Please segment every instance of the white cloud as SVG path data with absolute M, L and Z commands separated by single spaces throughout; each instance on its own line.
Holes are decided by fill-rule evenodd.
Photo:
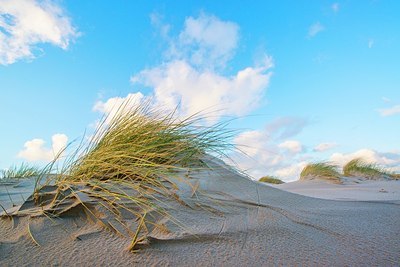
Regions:
M 325 31 L 325 27 L 319 22 L 318 22 L 314 23 L 314 24 L 310 26 L 308 33 L 308 37 L 311 38 L 315 36 L 319 33 L 323 31 L 324 29 Z
M 264 132 L 260 131 L 252 130 L 254 131 L 247 131 L 242 133 L 235 137 L 234 143 L 239 147 L 241 151 L 245 153 L 249 156 L 252 157 L 256 156 L 259 152 L 259 146 L 256 144 L 262 144 L 266 142 L 268 138 Z
M 323 152 L 331 149 L 337 147 L 337 144 L 335 143 L 321 143 L 319 144 L 313 148 L 313 151 L 318 152 Z
M 273 59 L 265 54 L 261 64 L 244 68 L 231 75 L 221 74 L 219 70 L 224 69 L 225 65 L 233 56 L 239 40 L 239 26 L 231 21 L 223 21 L 212 15 L 201 14 L 198 18 L 188 17 L 185 21 L 184 28 L 175 39 L 168 37 L 169 44 L 167 60 L 158 66 L 145 69 L 131 77 L 131 83 L 145 86 L 153 90 L 149 96 L 153 99 L 156 105 L 170 109 L 174 109 L 179 105 L 179 115 L 186 116 L 209 109 L 219 110 L 212 119 L 217 121 L 221 115 L 242 116 L 257 108 L 260 101 L 264 96 L 272 74 L 270 70 L 273 66 Z M 161 31 L 163 28 L 159 21 L 159 17 L 152 15 L 152 21 Z
M 70 18 L 66 15 L 63 9 L 59 6 L 49 1 L 23 0 L 0 0 L 0 64 L 6 65 L 11 64 L 21 59 L 30 59 L 35 57 L 35 51 L 39 50 L 36 45 L 42 43 L 49 43 L 67 50 L 69 43 L 75 39 L 79 34 L 71 24 Z
M 17 156 L 24 159 L 28 161 L 51 161 L 67 146 L 68 138 L 65 134 L 56 134 L 52 136 L 52 148 L 45 148 L 45 141 L 42 139 L 33 139 L 29 141 L 25 142 L 23 150 L 19 152 Z
M 344 165 L 351 160 L 357 158 L 361 158 L 369 163 L 374 163 L 390 168 L 394 170 L 400 170 L 400 153 L 389 152 L 383 153 L 385 152 L 380 152 L 370 149 L 365 148 L 352 153 L 342 154 L 344 153 L 336 153 L 332 154 L 330 160 L 340 166 Z
M 197 18 L 191 17 L 186 18 L 183 29 L 180 33 L 177 38 L 170 38 L 170 47 L 168 52 L 170 59 L 177 60 L 185 60 L 190 64 L 198 68 L 204 69 L 202 68 L 212 69 L 220 67 L 225 67 L 226 63 L 232 58 L 237 47 L 239 39 L 239 27 L 236 23 L 229 21 L 223 21 L 213 15 L 209 15 L 202 13 Z M 157 23 L 162 35 L 165 36 L 164 31 L 165 25 L 161 25 Z
M 144 100 L 145 96 L 141 93 L 139 92 L 137 93 L 131 93 L 129 94 L 125 97 L 118 97 L 110 98 L 106 101 L 104 102 L 100 100 L 96 102 L 94 106 L 93 107 L 93 111 L 96 111 L 105 114 L 107 117 L 105 122 L 109 122 L 117 113 L 126 111 L 131 109 L 135 107 L 139 103 Z
M 295 163 L 291 165 L 281 168 L 275 171 L 275 175 L 279 177 L 286 177 L 285 182 L 289 182 L 293 181 L 298 180 L 299 176 L 301 172 L 304 168 L 309 162 L 305 161 L 300 161 L 302 162 Z
M 379 112 L 381 116 L 385 117 L 390 116 L 397 114 L 399 114 L 400 112 L 400 105 L 395 105 L 395 106 L 388 108 L 383 109 L 379 109 L 378 112 Z
M 171 28 L 171 25 L 167 24 L 164 24 L 162 21 L 162 17 L 159 13 L 155 13 L 155 12 L 150 14 L 150 19 L 152 26 L 154 26 L 160 33 L 163 38 L 167 39 L 170 37 L 168 36 Z
M 178 60 L 169 62 L 158 67 L 144 70 L 132 77 L 131 82 L 138 83 L 153 88 L 155 101 L 161 106 L 172 109 L 180 105 L 180 111 L 182 115 L 190 115 L 210 108 L 219 109 L 218 116 L 225 115 L 234 115 L 239 116 L 244 115 L 258 106 L 260 99 L 264 96 L 265 90 L 269 84 L 271 73 L 268 71 L 272 64 L 269 60 L 268 65 L 257 67 L 248 67 L 239 71 L 233 76 L 227 77 L 211 71 L 200 71 L 194 68 L 185 61 Z M 214 119 L 219 119 L 216 113 Z
M 340 8 L 340 4 L 338 3 L 334 3 L 331 5 L 331 9 L 336 13 L 338 12 Z
M 300 142 L 292 140 L 285 140 L 296 135 L 307 125 L 303 119 L 289 118 L 280 118 L 267 125 L 263 130 L 247 131 L 240 134 L 234 139 L 234 143 L 238 149 L 244 152 L 247 156 L 239 153 L 232 155 L 233 160 L 238 164 L 238 167 L 244 170 L 256 179 L 266 175 L 276 175 L 280 178 L 286 181 L 290 181 L 298 179 L 299 167 L 294 170 L 294 166 L 300 166 L 299 164 L 304 161 L 303 147 Z
M 279 144 L 278 147 L 286 149 L 292 153 L 298 153 L 302 152 L 303 148 L 302 144 L 298 141 L 292 140 L 288 140 L 284 142 Z

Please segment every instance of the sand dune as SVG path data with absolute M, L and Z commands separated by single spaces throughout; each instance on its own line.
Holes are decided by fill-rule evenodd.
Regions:
M 400 180 L 390 180 L 386 181 L 380 180 L 377 181 L 364 179 L 360 177 L 356 178 L 342 178 L 344 184 L 336 184 L 321 180 L 305 181 L 297 181 L 279 185 L 271 185 L 271 186 L 293 193 L 316 198 L 336 200 L 355 201 L 385 201 L 396 202 L 400 201 Z
M 135 265 L 176 266 L 260 266 L 283 265 L 324 266 L 398 266 L 400 261 L 400 228 L 398 223 L 400 216 L 400 202 L 393 199 L 389 201 L 336 201 L 313 198 L 294 194 L 253 181 L 228 168 L 220 161 L 213 160 L 208 162 L 213 169 L 190 173 L 190 181 L 193 187 L 181 182 L 177 192 L 186 205 L 165 198 L 162 205 L 174 219 L 154 216 L 153 220 L 166 227 L 149 227 L 148 245 L 143 246 L 139 252 L 133 253 L 126 251 L 131 239 L 119 236 L 117 231 L 104 230 L 104 226 L 94 219 L 78 205 L 71 207 L 70 211 L 57 218 L 50 218 L 35 212 L 35 205 L 28 205 L 30 201 L 28 191 L 32 184 L 30 180 L 19 184 L 0 186 L 0 200 L 10 208 L 11 204 L 7 199 L 9 194 L 14 199 L 19 199 L 17 204 L 26 204 L 13 208 L 22 211 L 11 219 L 4 215 L 0 220 L 0 265 L 9 266 L 40 265 L 84 266 L 114 265 L 129 266 Z M 109 213 L 92 199 L 86 199 L 92 210 L 105 222 L 111 222 L 118 228 Z M 287 184 L 285 190 L 289 190 L 291 185 Z

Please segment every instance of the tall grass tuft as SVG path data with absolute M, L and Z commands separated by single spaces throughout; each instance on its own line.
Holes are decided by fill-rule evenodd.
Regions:
M 34 166 L 30 166 L 26 163 L 22 163 L 22 164 L 18 166 L 16 165 L 11 166 L 9 169 L 5 170 L 0 170 L 0 179 L 19 179 L 31 177 L 36 176 L 40 176 L 41 172 L 40 168 Z
M 117 109 L 114 118 L 104 117 L 98 125 L 96 132 L 87 144 L 80 144 L 78 148 L 65 162 L 64 166 L 54 182 L 60 190 L 72 192 L 76 198 L 82 192 L 99 201 L 107 210 L 111 211 L 117 221 L 123 225 L 132 239 L 132 243 L 128 248 L 134 251 L 138 244 L 144 240 L 148 231 L 146 223 L 155 224 L 148 213 L 155 212 L 164 216 L 169 216 L 161 206 L 166 197 L 182 203 L 176 193 L 178 180 L 188 181 L 181 171 L 187 168 L 196 169 L 208 168 L 202 159 L 208 153 L 226 156 L 225 152 L 234 147 L 228 142 L 234 133 L 226 129 L 226 123 L 220 123 L 209 127 L 203 126 L 202 122 L 205 118 L 199 115 L 192 116 L 185 119 L 177 119 L 174 112 L 166 112 L 154 108 L 148 103 L 142 103 L 130 109 L 130 102 L 126 102 Z M 127 212 L 140 223 L 135 230 L 123 222 Z M 54 203 L 59 203 L 58 198 Z
M 376 164 L 367 163 L 360 158 L 355 158 L 347 163 L 343 168 L 343 172 L 345 176 L 360 176 L 364 177 L 368 179 L 372 179 L 381 178 L 385 176 L 389 177 L 393 177 L 391 173 L 385 169 L 381 167 Z
M 300 175 L 300 180 L 310 180 L 316 178 L 331 181 L 337 183 L 341 183 L 340 176 L 341 178 L 341 176 L 336 165 L 331 164 L 327 162 L 322 162 L 318 163 L 315 163 L 309 164 L 305 167 L 303 169 Z
M 274 176 L 265 176 L 263 177 L 262 177 L 258 180 L 261 182 L 273 184 L 281 184 L 285 183 L 281 180 Z

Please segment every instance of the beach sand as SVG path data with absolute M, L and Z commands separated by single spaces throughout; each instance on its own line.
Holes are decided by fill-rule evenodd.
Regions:
M 93 221 L 79 208 L 71 209 L 71 212 L 58 218 L 50 219 L 42 215 L 32 216 L 22 215 L 11 218 L 4 216 L 0 219 L 0 266 L 58 265 L 63 266 L 130 266 L 134 265 L 149 266 L 265 266 L 278 265 L 289 266 L 400 266 L 400 200 L 393 198 L 380 201 L 375 197 L 367 201 L 339 201 L 308 197 L 281 190 L 249 179 L 232 170 L 217 160 L 209 160 L 208 164 L 214 169 L 190 173 L 190 182 L 199 188 L 194 194 L 192 187 L 182 182 L 177 192 L 186 205 L 181 204 L 167 198 L 163 202 L 164 206 L 176 221 L 166 218 L 159 218 L 165 229 L 153 229 L 148 236 L 150 244 L 135 253 L 127 251 L 130 240 L 105 229 L 97 222 Z M 9 194 L 18 205 L 28 200 L 32 184 L 31 179 L 18 184 L 0 185 L 0 201 L 10 207 Z M 295 192 L 296 185 L 285 184 L 282 189 Z M 390 192 L 376 194 L 380 196 L 390 195 L 391 186 L 378 186 Z M 102 213 L 103 219 L 107 219 L 106 213 Z M 31 234 L 38 244 L 34 244 Z M 92 201 L 94 210 L 97 205 Z M 356 200 L 367 200 L 362 197 Z
M 336 200 L 353 201 L 384 201 L 395 202 L 400 200 L 400 180 L 381 181 L 367 180 L 363 179 L 361 178 L 343 178 L 344 182 L 343 184 L 336 184 L 321 180 L 303 181 L 298 181 L 277 185 L 271 185 L 271 186 L 293 193 L 316 198 Z

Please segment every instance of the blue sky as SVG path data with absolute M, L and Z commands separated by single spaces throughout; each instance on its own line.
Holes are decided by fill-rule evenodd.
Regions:
M 241 130 L 233 141 L 252 158 L 233 155 L 238 164 L 256 178 L 266 174 L 274 174 L 287 181 L 294 180 L 307 162 L 330 160 L 340 165 L 354 157 L 360 157 L 400 171 L 400 19 L 400 2 L 387 0 L 344 1 L 253 1 L 251 5 L 245 5 L 240 1 L 76 1 L 0 0 L 0 117 L 1 125 L 0 152 L 0 169 L 25 160 L 40 165 L 51 159 L 54 153 L 67 143 L 81 137 L 85 129 L 91 129 L 99 117 L 111 111 L 110 107 L 127 97 L 141 100 L 152 97 L 157 105 L 168 107 L 181 103 L 180 115 L 184 116 L 203 109 L 219 109 L 214 122 L 226 116 L 238 118 L 230 126 Z

